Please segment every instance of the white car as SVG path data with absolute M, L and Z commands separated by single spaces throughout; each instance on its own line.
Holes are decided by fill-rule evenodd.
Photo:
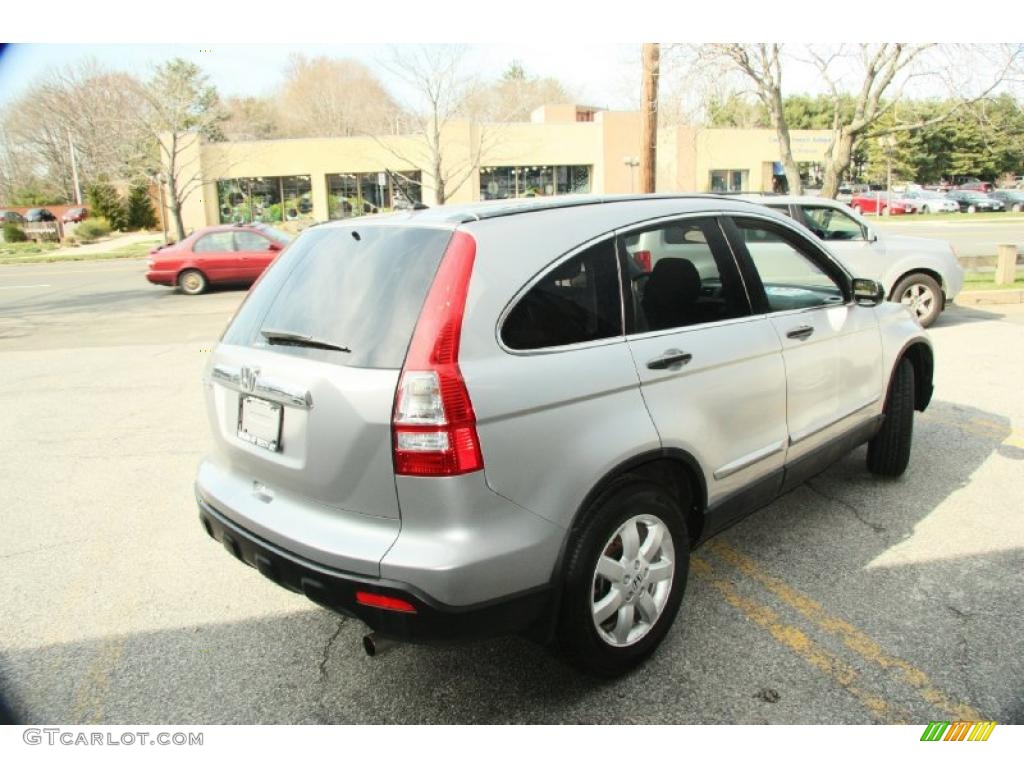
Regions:
M 915 204 L 918 213 L 933 213 L 960 212 L 958 203 L 940 192 L 922 189 L 908 191 L 901 197 Z
M 962 288 L 964 273 L 950 244 L 942 240 L 881 234 L 847 206 L 826 198 L 802 196 L 747 196 L 768 207 L 786 214 L 807 227 L 826 243 L 829 249 L 849 267 L 852 273 L 881 282 L 888 300 L 901 302 L 909 308 L 923 327 L 931 325 Z

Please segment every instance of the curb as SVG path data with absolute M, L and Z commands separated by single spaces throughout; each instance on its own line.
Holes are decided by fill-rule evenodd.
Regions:
M 955 297 L 954 304 L 962 306 L 973 306 L 989 304 L 1017 304 L 1024 303 L 1024 289 L 1007 289 L 1005 290 L 967 291 L 962 292 Z

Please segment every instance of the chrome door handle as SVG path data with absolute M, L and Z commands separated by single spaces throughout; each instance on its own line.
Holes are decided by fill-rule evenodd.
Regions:
M 798 339 L 802 341 L 807 339 L 813 334 L 814 330 L 813 326 L 803 325 L 792 329 L 787 332 L 787 337 L 791 339 Z
M 653 359 L 647 362 L 647 368 L 654 370 L 661 370 L 673 368 L 678 368 L 690 362 L 692 355 L 677 349 L 669 349 L 660 356 Z

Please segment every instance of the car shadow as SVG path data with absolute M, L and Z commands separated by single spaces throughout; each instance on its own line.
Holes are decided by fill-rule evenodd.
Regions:
M 916 423 L 911 467 L 903 478 L 882 481 L 866 472 L 864 447 L 721 535 L 695 554 L 706 566 L 692 574 L 680 615 L 660 650 L 639 669 L 613 682 L 583 674 L 526 639 L 507 637 L 452 647 L 400 645 L 371 660 L 361 650 L 362 625 L 295 599 L 295 611 L 279 615 L 8 650 L 0 662 L 14 716 L 21 722 L 192 723 L 537 723 L 919 722 L 948 716 L 933 691 L 1002 723 L 1024 721 L 1024 666 L 1017 651 L 1024 622 L 1019 576 L 1024 570 L 1024 548 L 999 539 L 999 503 L 973 507 L 949 500 L 967 491 L 992 460 L 1024 461 L 1024 451 L 1011 445 L 1009 420 L 965 405 L 938 401 Z M 835 630 L 846 622 L 871 639 L 884 653 L 847 643 Z M 249 570 L 251 589 L 234 600 L 258 606 L 262 590 L 280 589 Z M 220 569 L 240 567 L 225 556 L 204 577 L 210 601 L 217 601 Z M 858 689 L 875 690 L 886 706 L 878 712 L 864 707 Z M 825 617 L 799 613 L 804 597 L 818 605 Z M 927 677 L 928 686 L 890 661 L 893 657 Z M 746 570 L 735 566 L 730 551 L 755 564 Z M 197 524 L 194 546 L 211 546 Z M 786 586 L 775 592 L 764 588 L 773 579 Z M 833 656 L 849 666 L 820 663 Z M 180 563 L 181 551 L 165 554 Z
M 983 309 L 976 306 L 963 306 L 955 304 L 947 306 L 930 328 L 940 328 L 1002 319 L 1006 315 L 998 310 L 999 305 L 990 305 Z

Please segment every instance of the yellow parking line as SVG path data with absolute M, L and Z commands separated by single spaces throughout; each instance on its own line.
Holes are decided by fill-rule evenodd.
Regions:
M 1014 429 L 1006 424 L 986 419 L 972 418 L 962 420 L 950 419 L 932 414 L 924 413 L 919 416 L 926 421 L 937 424 L 954 427 L 970 434 L 993 439 L 1001 439 L 1001 443 L 1013 447 L 1024 448 L 1024 431 Z
M 822 630 L 838 636 L 847 647 L 865 659 L 887 670 L 898 670 L 904 680 L 929 704 L 947 713 L 957 720 L 982 720 L 980 714 L 971 707 L 953 700 L 933 684 L 927 674 L 902 659 L 888 654 L 869 636 L 845 620 L 829 615 L 820 604 L 782 581 L 766 573 L 752 560 L 721 541 L 713 541 L 708 544 L 709 549 L 741 573 L 759 583 Z
M 772 609 L 740 594 L 730 582 L 722 578 L 717 578 L 712 565 L 698 556 L 691 559 L 691 572 L 709 580 L 711 585 L 720 592 L 726 601 L 750 620 L 769 632 L 774 639 L 830 678 L 855 698 L 877 718 L 886 722 L 906 722 L 907 718 L 893 711 L 889 703 L 883 698 L 862 689 L 857 683 L 859 675 L 854 668 L 813 642 L 807 634 L 797 627 L 784 623 Z
M 126 643 L 126 638 L 117 638 L 104 643 L 86 671 L 76 690 L 73 712 L 74 721 L 78 723 L 86 722 L 86 714 L 90 715 L 87 722 L 93 724 L 103 722 L 104 706 L 111 684 L 110 674 L 123 656 Z

